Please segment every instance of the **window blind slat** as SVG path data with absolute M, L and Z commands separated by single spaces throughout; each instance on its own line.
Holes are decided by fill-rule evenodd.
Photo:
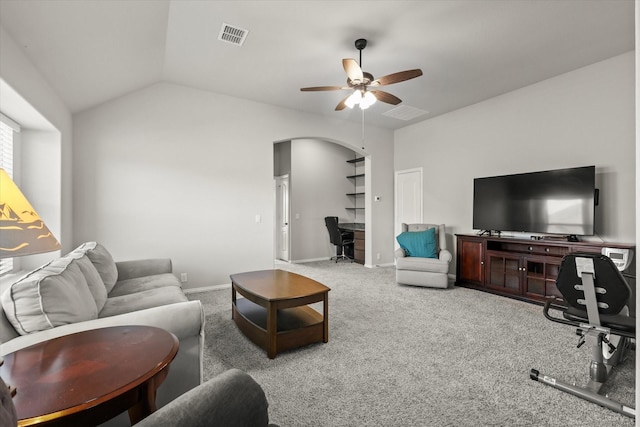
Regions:
M 8 118 L 0 113 L 0 168 L 4 169 L 10 177 L 13 177 L 13 138 L 14 132 L 19 131 L 19 126 L 15 131 L 16 124 L 15 122 L 7 123 Z M 0 259 L 0 276 L 10 272 L 13 270 L 13 258 Z

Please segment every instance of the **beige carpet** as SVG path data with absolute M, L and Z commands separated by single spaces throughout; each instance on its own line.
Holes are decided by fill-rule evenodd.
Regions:
M 529 379 L 530 368 L 565 381 L 583 383 L 587 379 L 589 351 L 585 346 L 576 350 L 577 337 L 571 327 L 553 323 L 543 317 L 541 307 L 465 288 L 433 289 L 395 285 L 394 268 L 367 269 L 357 264 L 318 262 L 306 264 L 278 266 L 312 278 L 329 286 L 329 341 L 280 354 L 273 360 L 241 334 L 231 319 L 231 290 L 191 294 L 190 299 L 201 299 L 206 311 L 205 379 L 233 366 L 251 374 L 263 387 L 269 401 L 271 421 L 283 426 L 633 426 L 632 419 Z M 610 396 L 633 406 L 635 351 L 631 351 L 611 379 Z

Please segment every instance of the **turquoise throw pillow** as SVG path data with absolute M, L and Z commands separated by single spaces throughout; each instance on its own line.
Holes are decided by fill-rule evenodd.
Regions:
M 435 228 L 431 228 L 425 231 L 413 232 L 403 232 L 396 238 L 401 248 L 405 251 L 406 255 L 411 257 L 434 258 L 438 258 L 437 249 L 437 245 L 435 235 Z

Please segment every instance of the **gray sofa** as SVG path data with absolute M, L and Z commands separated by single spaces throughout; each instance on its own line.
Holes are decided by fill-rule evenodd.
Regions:
M 158 390 L 156 402 L 161 407 L 202 383 L 202 355 L 204 343 L 204 314 L 200 301 L 188 301 L 177 278 L 172 273 L 172 265 L 170 259 L 155 259 L 115 262 L 107 250 L 95 242 L 87 242 L 65 256 L 58 258 L 20 278 L 3 289 L 0 298 L 2 309 L 0 316 L 0 356 L 34 344 L 53 338 L 81 331 L 118 325 L 146 325 L 160 327 L 173 333 L 179 339 L 179 350 L 170 367 L 168 376 Z M 129 425 L 128 417 L 125 413 L 106 424 L 110 426 Z

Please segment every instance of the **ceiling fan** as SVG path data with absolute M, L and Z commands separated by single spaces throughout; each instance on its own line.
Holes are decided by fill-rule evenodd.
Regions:
M 387 92 L 375 89 L 375 88 L 404 81 L 418 77 L 423 74 L 421 69 L 415 69 L 403 71 L 391 74 L 375 79 L 372 74 L 362 71 L 361 67 L 362 63 L 362 50 L 367 46 L 367 39 L 359 39 L 355 41 L 355 47 L 359 50 L 360 56 L 360 65 L 353 59 L 342 59 L 343 67 L 347 75 L 347 86 L 329 86 L 307 87 L 299 89 L 302 91 L 322 91 L 345 90 L 352 90 L 353 92 L 339 102 L 335 109 L 337 111 L 343 110 L 346 107 L 352 108 L 358 104 L 362 110 L 366 109 L 378 100 L 389 104 L 396 105 L 403 101 L 399 98 Z

